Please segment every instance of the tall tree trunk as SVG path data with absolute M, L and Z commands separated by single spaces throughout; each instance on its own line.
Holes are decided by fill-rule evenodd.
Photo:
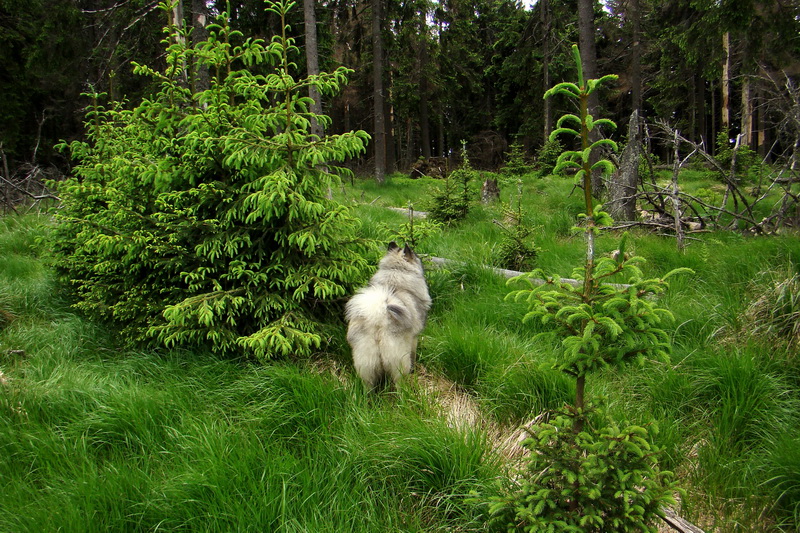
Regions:
M 550 8 L 550 0 L 539 0 L 540 17 L 544 37 L 542 47 L 543 58 L 542 67 L 542 76 L 543 90 L 546 91 L 550 89 L 552 83 L 550 73 L 551 47 L 550 38 L 552 23 Z M 548 141 L 550 134 L 553 130 L 553 121 L 552 104 L 550 98 L 545 98 L 543 106 L 543 132 L 544 142 Z
M 582 65 L 585 79 L 597 78 L 597 60 L 595 40 L 595 34 L 596 30 L 595 26 L 594 13 L 595 0 L 578 0 L 579 34 L 579 42 Z M 592 104 L 590 101 L 589 108 L 590 115 L 592 110 Z M 597 99 L 595 95 L 595 100 L 594 107 L 597 108 Z
M 594 14 L 595 0 L 578 0 L 579 44 L 582 65 L 585 80 L 598 78 L 597 59 L 595 40 L 595 25 Z M 594 171 L 592 175 L 592 185 L 593 195 L 599 198 L 604 189 L 600 171 Z M 587 110 L 589 114 L 596 119 L 599 102 L 597 93 L 593 92 L 589 97 Z M 597 129 L 593 129 L 590 133 L 590 143 L 599 139 Z M 593 152 L 592 164 L 598 160 L 599 155 Z
M 184 26 L 183 22 L 184 14 L 183 4 L 183 0 L 178 0 L 173 6 L 171 11 L 168 12 L 168 16 L 170 17 L 170 24 L 174 26 L 177 31 L 182 31 Z M 176 42 L 183 42 L 182 36 L 180 34 L 176 34 L 175 37 Z
M 387 174 L 394 172 L 397 162 L 398 144 L 395 139 L 396 135 L 395 128 L 395 115 L 391 100 L 392 100 L 392 92 L 393 82 L 391 69 L 387 73 L 388 79 L 384 84 L 384 110 L 385 124 L 384 124 L 386 139 L 386 157 L 385 170 Z M 384 56 L 384 65 L 388 64 L 387 53 Z
M 641 62 L 642 50 L 641 41 L 642 37 L 641 32 L 641 14 L 639 0 L 629 0 L 627 14 L 632 26 L 632 42 L 630 67 L 631 85 L 632 111 L 637 111 L 640 116 L 642 112 L 642 73 Z
M 192 29 L 191 39 L 193 47 L 199 43 L 207 40 L 208 36 L 207 24 L 208 14 L 208 8 L 205 0 L 192 0 Z M 200 65 L 195 58 L 193 85 L 193 90 L 195 93 L 204 91 L 210 88 L 209 70 L 207 65 Z
M 722 97 L 721 120 L 721 131 L 730 131 L 730 86 L 731 64 L 731 58 L 730 35 L 729 31 L 723 34 L 723 50 L 725 58 L 723 65 L 723 70 L 721 84 Z
M 373 64 L 373 101 L 374 123 L 374 141 L 375 177 L 377 182 L 381 184 L 385 183 L 386 167 L 386 125 L 384 103 L 383 72 L 384 71 L 382 27 L 381 23 L 382 15 L 382 0 L 371 0 L 372 12 Z
M 428 43 L 423 34 L 421 41 L 420 66 L 420 84 L 419 88 L 420 100 L 420 132 L 421 152 L 423 157 L 427 159 L 431 157 L 431 143 L 428 104 L 428 96 L 429 86 L 427 74 L 428 62 Z
M 742 87 L 741 127 L 742 143 L 748 147 L 753 147 L 753 110 L 752 87 L 751 81 L 749 76 L 744 76 Z
M 305 31 L 307 72 L 309 76 L 315 76 L 319 75 L 319 58 L 316 25 L 316 20 L 314 0 L 303 0 Z M 321 96 L 317 87 L 313 85 L 309 85 L 309 96 L 312 100 L 311 111 L 313 115 L 322 115 L 322 105 Z M 320 137 L 324 134 L 315 116 L 311 119 L 311 133 Z
M 696 77 L 693 73 L 690 79 L 689 96 L 689 102 L 690 124 L 689 137 L 695 142 L 697 142 L 698 123 L 697 106 L 697 93 L 696 86 L 698 82 Z
M 767 130 L 767 126 L 765 118 L 765 114 L 763 104 L 763 96 L 762 87 L 758 86 L 756 90 L 756 101 L 760 103 L 757 107 L 756 116 L 757 144 L 757 150 L 759 155 L 762 159 L 767 158 L 768 154 L 767 141 L 768 143 Z
M 698 143 L 702 143 L 707 138 L 708 133 L 707 128 L 706 101 L 705 80 L 699 75 L 695 73 L 695 94 L 697 125 L 697 138 L 693 139 Z
M 443 157 L 447 156 L 446 141 L 445 132 L 444 117 L 444 113 L 441 107 L 441 104 L 439 104 L 437 113 L 438 119 L 437 144 L 438 144 L 436 153 L 438 157 Z
M 168 10 L 167 13 L 169 19 L 169 23 L 173 32 L 172 36 L 172 42 L 179 44 L 186 45 L 185 37 L 183 32 L 184 28 L 184 9 L 183 0 L 179 0 L 173 5 L 172 10 Z M 184 62 L 182 66 L 182 72 L 180 76 L 180 81 L 183 86 L 188 86 L 187 66 Z
M 711 107 L 710 108 L 711 116 L 710 133 L 709 150 L 712 154 L 716 154 L 716 139 L 718 130 L 717 128 L 718 124 L 717 117 L 717 89 L 713 80 L 710 84 Z

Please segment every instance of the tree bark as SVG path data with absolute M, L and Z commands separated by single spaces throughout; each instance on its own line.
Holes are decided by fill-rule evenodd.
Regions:
M 609 213 L 615 221 L 631 221 L 636 219 L 636 195 L 639 179 L 638 169 L 641 149 L 641 130 L 639 120 L 639 112 L 635 108 L 630 117 L 628 131 L 628 141 L 621 155 L 619 168 L 610 181 L 608 191 L 610 198 L 608 205 Z
M 723 71 L 721 83 L 722 98 L 721 119 L 721 127 L 722 131 L 730 131 L 730 82 L 731 60 L 730 33 L 726 31 L 723 35 L 723 50 L 725 57 L 723 65 Z
M 303 0 L 305 31 L 307 72 L 309 76 L 315 76 L 319 75 L 319 60 L 315 9 L 314 0 Z M 311 134 L 322 137 L 323 133 L 322 128 L 315 117 L 322 114 L 322 105 L 321 96 L 316 86 L 310 85 L 308 91 L 312 102 L 310 111 L 314 115 L 311 119 Z
M 542 73 L 543 93 L 551 88 L 550 63 L 551 56 L 550 35 L 552 27 L 552 22 L 550 8 L 550 0 L 539 0 L 540 18 L 544 35 L 542 47 L 543 60 L 542 65 Z M 552 103 L 550 98 L 545 98 L 543 105 L 543 142 L 547 142 L 553 129 Z
M 431 143 L 428 105 L 428 96 L 429 86 L 427 74 L 428 63 L 429 59 L 428 54 L 428 44 L 424 34 L 422 35 L 420 45 L 420 84 L 419 88 L 420 100 L 420 132 L 421 152 L 423 157 L 427 159 L 431 157 Z
M 372 12 L 373 66 L 373 101 L 374 123 L 374 143 L 375 177 L 377 182 L 381 184 L 385 183 L 386 165 L 386 125 L 384 103 L 383 70 L 384 72 L 382 26 L 381 22 L 382 16 L 382 0 L 371 0 Z
M 629 0 L 627 14 L 632 26 L 632 40 L 630 70 L 631 84 L 632 111 L 637 111 L 640 116 L 641 114 L 643 97 L 642 96 L 641 39 L 641 14 L 639 0 Z
M 741 130 L 742 138 L 742 143 L 746 146 L 753 147 L 753 111 L 752 88 L 751 79 L 745 75 L 742 84 Z
M 193 28 L 191 36 L 192 46 L 194 47 L 199 43 L 208 39 L 207 21 L 208 17 L 208 8 L 205 0 L 192 0 L 192 26 Z M 195 57 L 194 69 L 193 90 L 196 93 L 205 91 L 210 88 L 209 70 L 208 65 L 200 65 Z

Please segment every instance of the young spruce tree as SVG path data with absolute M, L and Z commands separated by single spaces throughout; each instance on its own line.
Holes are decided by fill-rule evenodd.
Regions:
M 560 276 L 548 276 L 540 269 L 513 279 L 509 283 L 526 283 L 528 287 L 510 293 L 508 297 L 529 304 L 524 320 L 538 320 L 550 330 L 542 335 L 554 335 L 561 340 L 559 368 L 576 380 L 575 402 L 549 420 L 530 428 L 531 437 L 523 444 L 532 450 L 524 471 L 503 494 L 492 498 L 489 508 L 494 521 L 504 525 L 508 531 L 594 533 L 657 531 L 654 521 L 662 512 L 662 506 L 674 502 L 672 473 L 658 469 L 658 449 L 653 443 L 654 428 L 617 423 L 604 411 L 601 399 L 586 400 L 586 377 L 601 368 L 643 361 L 648 357 L 667 358 L 670 347 L 667 333 L 661 328 L 672 315 L 657 306 L 654 297 L 666 290 L 666 278 L 684 269 L 674 270 L 661 279 L 644 279 L 639 268 L 643 257 L 625 257 L 624 236 L 616 259 L 606 257 L 595 260 L 594 238 L 600 227 L 611 221 L 609 215 L 593 205 L 591 174 L 595 168 L 609 173 L 614 167 L 605 158 L 591 165 L 591 153 L 602 145 L 617 149 L 612 140 L 590 141 L 589 133 L 596 127 L 615 126 L 609 119 L 595 119 L 586 111 L 589 95 L 613 76 L 584 80 L 578 47 L 572 47 L 578 73 L 578 83 L 560 83 L 547 92 L 545 98 L 560 93 L 578 101 L 580 113 L 563 115 L 550 139 L 563 134 L 580 139 L 580 149 L 562 152 L 555 171 L 572 166 L 583 189 L 586 206 L 583 228 L 587 244 L 586 263 L 572 272 L 579 284 L 564 282 Z
M 328 186 L 346 170 L 334 165 L 363 152 L 368 136 L 363 131 L 321 138 L 309 133 L 312 118 L 325 127 L 330 121 L 326 116 L 312 115 L 306 87 L 315 85 L 322 94 L 331 95 L 346 81 L 347 69 L 296 79 L 292 59 L 298 52 L 284 19 L 292 4 L 286 0 L 266 4 L 282 20 L 282 32 L 269 42 L 246 38 L 230 27 L 225 12 L 209 28 L 209 39 L 190 48 L 175 27 L 167 28 L 165 72 L 135 64 L 135 72 L 153 79 L 160 89 L 130 110 L 116 102 L 107 109 L 99 105 L 100 94 L 87 114 L 88 141 L 62 145 L 77 162 L 73 177 L 58 185 L 63 201 L 54 247 L 61 277 L 74 287 L 80 310 L 118 324 L 126 337 L 136 341 L 157 341 L 167 346 L 201 346 L 225 354 L 245 354 L 260 360 L 308 353 L 323 342 L 320 327 L 334 300 L 345 295 L 365 274 L 366 267 L 355 236 L 356 220 L 345 207 L 327 198 Z M 205 65 L 212 76 L 209 90 L 192 93 L 193 70 Z

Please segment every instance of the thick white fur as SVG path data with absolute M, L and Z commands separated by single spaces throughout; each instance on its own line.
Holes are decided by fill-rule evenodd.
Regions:
M 347 338 L 351 346 L 355 369 L 368 388 L 375 389 L 389 376 L 396 385 L 403 376 L 413 371 L 418 336 L 424 327 L 431 301 L 420 260 L 408 247 L 401 249 L 392 242 L 386 255 L 379 264 L 379 268 L 366 287 L 362 288 L 351 298 L 346 307 L 346 318 L 349 323 Z

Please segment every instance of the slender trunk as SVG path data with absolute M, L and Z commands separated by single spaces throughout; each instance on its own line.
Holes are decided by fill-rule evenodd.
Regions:
M 184 28 L 184 11 L 183 0 L 178 0 L 173 6 L 173 8 L 167 12 L 169 19 L 169 23 L 173 30 L 172 39 L 173 43 L 185 45 L 185 36 L 183 32 Z M 186 69 L 186 64 L 181 64 L 182 70 L 179 77 L 180 82 L 184 86 L 188 86 L 188 79 Z
M 394 108 L 392 104 L 392 91 L 393 83 L 391 70 L 388 71 L 388 83 L 384 83 L 384 107 L 386 146 L 386 157 L 385 170 L 387 174 L 391 173 L 395 171 L 397 162 L 398 144 L 396 140 Z M 387 57 L 384 55 L 384 64 L 388 63 Z
M 751 81 L 748 76 L 744 76 L 742 87 L 741 128 L 742 142 L 745 146 L 752 147 L 753 145 L 753 138 L 752 134 L 753 126 L 753 111 L 752 88 Z
M 403 157 L 403 151 L 399 149 L 400 156 L 406 167 L 410 167 L 413 162 L 415 154 L 413 138 L 413 122 L 410 116 L 408 117 L 406 123 L 406 138 L 405 157 Z
M 303 0 L 306 49 L 306 53 L 307 71 L 309 76 L 316 76 L 320 74 L 319 63 L 315 8 L 314 0 Z M 312 117 L 311 120 L 311 133 L 320 137 L 323 135 L 322 127 L 320 126 L 316 117 L 322 114 L 322 105 L 321 96 L 318 89 L 315 85 L 309 85 L 309 96 L 312 101 L 311 108 Z
M 730 131 L 730 86 L 731 64 L 730 32 L 723 33 L 723 50 L 725 55 L 725 59 L 723 65 L 723 71 L 721 83 L 722 97 L 721 120 L 721 131 Z
M 208 17 L 208 8 L 205 0 L 192 0 L 192 32 L 191 36 L 192 46 L 195 47 L 200 43 L 208 39 L 207 21 Z M 198 93 L 210 89 L 209 69 L 207 64 L 199 64 L 196 57 L 194 63 L 193 86 L 193 92 Z
M 428 44 L 423 37 L 421 44 L 420 63 L 420 85 L 419 89 L 420 99 L 420 130 L 421 154 L 426 159 L 431 157 L 431 146 L 430 129 L 428 107 L 428 95 L 429 87 L 427 75 L 428 57 Z
M 690 120 L 689 137 L 693 142 L 697 142 L 698 138 L 697 134 L 698 130 L 697 101 L 697 94 L 696 90 L 697 78 L 693 73 L 690 79 L 689 96 L 689 107 L 688 111 L 690 115 Z
M 755 119 L 757 135 L 757 150 L 759 155 L 763 160 L 769 157 L 767 146 L 768 139 L 767 134 L 767 127 L 763 104 L 763 94 L 760 87 L 756 89 L 756 94 L 755 99 L 758 104 L 756 108 L 756 121 Z
M 708 144 L 708 149 L 713 155 L 716 154 L 716 141 L 718 129 L 717 128 L 717 89 L 713 81 L 710 83 L 711 97 L 711 114 L 710 137 L 710 141 Z
M 438 123 L 437 148 L 437 155 L 440 157 L 445 157 L 447 154 L 445 144 L 446 146 L 445 133 L 444 118 L 444 114 L 442 110 L 440 104 L 438 115 L 439 119 Z
M 381 18 L 382 18 L 381 0 L 371 0 L 372 11 L 373 67 L 373 85 L 374 139 L 375 177 L 377 182 L 382 185 L 385 181 L 386 167 L 386 131 L 384 101 L 383 74 L 384 67 L 383 58 L 383 44 Z
M 642 98 L 641 39 L 641 17 L 639 0 L 629 0 L 628 9 L 628 15 L 632 25 L 632 41 L 630 71 L 631 81 L 632 110 L 637 111 L 641 116 Z
M 707 137 L 707 127 L 706 98 L 705 81 L 700 75 L 695 75 L 697 81 L 695 84 L 696 96 L 695 98 L 697 110 L 696 110 L 698 125 L 698 138 L 694 140 L 701 144 Z
M 549 0 L 540 0 L 539 4 L 541 21 L 544 35 L 543 44 L 542 80 L 544 92 L 549 90 L 552 83 L 549 69 L 551 56 L 550 37 L 552 21 L 551 17 Z M 552 105 L 550 98 L 545 98 L 543 110 L 543 130 L 544 142 L 547 142 L 553 129 Z

